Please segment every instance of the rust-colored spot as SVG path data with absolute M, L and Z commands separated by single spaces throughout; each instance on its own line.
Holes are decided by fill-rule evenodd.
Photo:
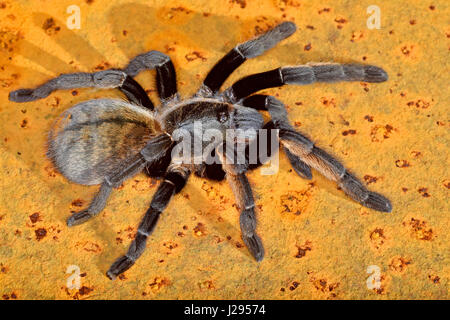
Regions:
M 8 268 L 2 263 L 0 263 L 0 273 L 6 274 L 8 272 Z
M 428 275 L 428 277 L 430 280 L 431 281 L 435 284 L 439 284 L 440 282 L 440 277 L 437 275 Z
M 360 40 L 364 37 L 364 33 L 360 31 L 356 31 L 352 33 L 352 36 L 350 40 L 351 42 L 355 42 Z M 365 60 L 364 58 L 363 56 L 363 60 Z
M 385 237 L 383 229 L 379 228 L 376 228 L 376 229 L 372 231 L 370 235 L 370 239 L 373 245 L 376 249 L 380 249 L 383 244 L 385 243 L 386 237 Z
M 82 286 L 79 290 L 78 292 L 80 296 L 86 295 L 93 291 L 93 289 L 85 286 Z
M 299 285 L 299 282 L 295 281 L 293 281 L 291 286 L 289 288 L 290 291 L 294 291 Z
M 72 206 L 78 207 L 82 207 L 84 205 L 85 201 L 81 199 L 76 199 L 72 201 Z
M 409 106 L 414 106 L 419 109 L 425 109 L 429 108 L 430 104 L 430 102 L 428 102 L 422 99 L 419 99 L 415 101 L 410 101 L 406 103 L 408 107 Z
M 410 165 L 408 161 L 406 160 L 397 160 L 395 161 L 396 167 L 403 168 L 410 167 Z
M 433 232 L 431 228 L 428 228 L 427 223 L 424 221 L 418 220 L 420 219 L 411 218 L 411 219 L 408 224 L 411 227 L 412 235 L 419 240 L 423 240 L 427 241 L 432 240 L 433 236 Z
M 368 121 L 369 122 L 373 122 L 373 116 L 367 115 L 363 117 L 365 118 L 364 119 Z
M 203 62 L 207 60 L 202 54 L 197 51 L 193 51 L 193 52 L 186 54 L 185 57 L 188 62 L 193 61 L 197 59 L 201 59 Z
M 446 179 L 448 180 L 444 180 L 443 183 L 444 187 L 447 187 L 445 188 L 450 189 L 450 179 Z
M 26 118 L 22 120 L 21 125 L 20 123 L 21 128 L 26 128 L 28 124 L 28 120 Z
M 412 262 L 402 257 L 396 257 L 394 258 L 393 258 L 389 266 L 390 270 L 399 273 L 403 273 L 406 269 L 406 267 Z
M 60 29 L 60 28 L 58 25 L 57 27 L 55 21 L 53 18 L 49 18 L 45 20 L 42 26 L 43 30 L 49 35 L 53 35 L 57 33 Z
M 47 104 L 49 106 L 53 108 L 55 108 L 59 106 L 61 99 L 58 97 L 54 97 L 56 96 L 49 98 Z
M 164 241 L 163 246 L 166 248 L 170 250 L 172 250 L 178 247 L 178 244 L 177 244 L 173 242 L 165 242 Z
M 195 235 L 199 237 L 207 235 L 206 234 L 206 228 L 204 224 L 202 223 L 198 223 L 194 228 L 193 230 L 194 234 Z
M 364 180 L 366 183 L 368 185 L 372 183 L 375 183 L 378 179 L 378 178 L 373 176 L 367 175 L 365 175 L 364 178 Z
M 280 197 L 282 210 L 282 213 L 292 213 L 295 215 L 300 215 L 301 213 L 306 211 L 310 202 L 312 194 L 311 190 L 312 186 L 309 186 L 309 188 L 304 190 L 298 191 L 290 191 Z
M 152 283 L 149 284 L 150 289 L 155 292 L 159 291 L 164 287 L 170 285 L 170 283 L 169 279 L 160 277 L 155 277 Z
M 427 198 L 431 196 L 428 192 L 428 189 L 423 187 L 421 188 L 419 188 L 418 191 L 422 196 Z
M 343 136 L 352 135 L 356 134 L 356 130 L 352 129 L 348 130 L 346 130 L 342 132 L 342 134 Z
M 97 71 L 106 70 L 104 69 L 109 69 L 111 66 L 112 65 L 108 62 L 104 61 L 103 62 L 97 65 L 94 69 Z
M 118 279 L 122 281 L 127 280 L 127 278 L 125 274 L 123 273 L 119 275 L 118 278 Z
M 396 130 L 389 124 L 387 124 L 383 126 L 381 125 L 375 125 L 371 130 L 370 134 L 372 142 L 381 142 L 387 139 L 391 136 L 392 132 Z
M 318 12 L 318 14 L 321 14 L 325 12 L 330 12 L 331 9 L 329 8 L 322 8 L 324 9 L 320 9 Z
M 410 55 L 412 50 L 413 50 L 414 46 L 412 45 L 408 46 L 404 46 L 400 48 L 402 49 L 400 49 L 403 55 L 405 55 L 407 57 Z
M 41 216 L 40 218 L 40 213 L 38 212 L 36 212 L 32 214 L 29 217 L 31 222 L 34 223 L 39 222 L 37 221 L 42 221 Z
M 335 19 L 334 21 L 338 23 L 345 23 L 348 21 L 344 18 L 338 18 L 340 19 L 336 18 Z
M 75 245 L 76 248 L 80 248 L 85 251 L 89 252 L 98 253 L 102 251 L 101 246 L 93 242 L 89 241 L 85 241 L 83 242 L 77 242 Z
M 325 278 L 319 279 L 315 279 L 314 276 L 311 280 L 312 283 L 316 290 L 325 293 L 330 293 L 339 287 L 340 283 L 328 283 L 328 280 L 324 279 Z M 336 295 L 331 295 L 334 296 Z
M 295 256 L 295 258 L 301 258 L 305 256 L 307 251 L 311 251 L 312 250 L 311 243 L 310 241 L 306 241 L 303 245 L 296 245 L 297 249 L 297 253 Z
M 202 290 L 210 290 L 215 289 L 215 288 L 214 284 L 212 280 L 205 280 L 207 281 L 199 282 L 198 285 L 199 289 Z
M 240 6 L 242 9 L 246 7 L 246 1 L 244 0 L 230 0 L 231 3 L 235 3 L 239 5 L 240 5 Z
M 418 158 L 422 156 L 422 153 L 419 151 L 412 151 L 411 154 L 414 158 Z
M 307 51 L 308 51 L 312 48 L 311 43 L 308 43 L 308 44 L 304 46 L 304 50 Z
M 42 239 L 47 235 L 47 230 L 44 228 L 40 228 L 36 230 L 35 231 L 36 240 L 40 241 Z
M 322 97 L 321 96 L 320 100 L 323 105 L 328 106 L 336 107 L 336 102 L 334 98 L 328 99 L 330 98 Z

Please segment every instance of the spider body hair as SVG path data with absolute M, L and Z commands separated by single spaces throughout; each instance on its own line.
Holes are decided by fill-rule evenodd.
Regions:
M 388 80 L 387 72 L 377 66 L 353 64 L 317 63 L 279 68 L 243 77 L 224 90 L 220 90 L 228 76 L 248 59 L 259 56 L 295 32 L 296 26 L 291 22 L 284 22 L 256 38 L 237 45 L 215 64 L 194 96 L 183 100 L 178 96 L 175 68 L 169 56 L 154 50 L 137 56 L 122 70 L 112 69 L 89 73 L 81 72 L 61 75 L 33 89 L 19 89 L 9 93 L 9 100 L 17 102 L 28 102 L 44 98 L 56 90 L 88 87 L 99 88 L 118 88 L 126 97 L 127 101 L 116 99 L 98 99 L 80 103 L 64 112 L 56 121 L 49 134 L 47 154 L 57 169 L 69 180 L 84 185 L 100 184 L 100 189 L 87 208 L 70 216 L 66 222 L 69 227 L 86 222 L 103 210 L 112 191 L 132 176 L 144 171 L 151 177 L 162 178 L 142 219 L 127 252 L 114 262 L 105 274 L 112 280 L 133 266 L 144 251 L 148 237 L 152 234 L 161 214 L 174 196 L 183 189 L 191 173 L 214 180 L 227 180 L 233 191 L 240 214 L 240 226 L 242 238 L 250 253 L 259 262 L 264 256 L 263 242 L 257 234 L 256 208 L 250 183 L 245 172 L 259 168 L 268 158 L 259 154 L 256 163 L 249 163 L 249 151 L 267 147 L 266 151 L 272 152 L 272 146 L 278 142 L 296 173 L 302 178 L 312 179 L 311 167 L 329 179 L 335 181 L 349 197 L 366 207 L 383 212 L 392 212 L 392 204 L 382 195 L 369 190 L 336 159 L 294 128 L 289 121 L 285 105 L 275 97 L 256 93 L 261 90 L 290 84 L 305 85 L 316 82 L 360 81 L 377 83 Z M 156 69 L 156 83 L 160 104 L 156 109 L 143 88 L 133 79 L 140 71 Z M 178 149 L 180 132 L 194 138 L 194 145 L 181 148 L 192 157 L 180 160 Z M 210 130 L 221 133 L 220 139 L 210 135 L 215 140 L 202 139 Z M 264 124 L 259 111 L 268 111 L 271 120 Z M 256 132 L 262 128 L 270 138 L 264 142 Z M 200 133 L 200 145 L 195 146 L 195 139 Z M 228 129 L 235 129 L 233 135 L 228 135 Z
M 95 185 L 100 184 L 128 159 L 140 152 L 147 162 L 152 162 L 151 156 L 157 155 L 153 166 L 145 165 L 146 171 L 152 177 L 161 177 L 168 165 L 167 154 L 156 155 L 154 142 L 147 146 L 148 142 L 159 135 L 166 134 L 169 138 L 176 130 L 183 129 L 192 137 L 196 134 L 194 124 L 201 124 L 202 133 L 212 129 L 219 130 L 225 137 L 227 129 L 260 129 L 263 123 L 262 116 L 253 109 L 224 102 L 217 99 L 205 98 L 191 98 L 171 105 L 167 108 L 160 108 L 164 112 L 156 113 L 126 101 L 117 99 L 96 99 L 80 103 L 63 112 L 55 122 L 49 134 L 47 155 L 57 169 L 68 179 L 73 182 L 84 185 Z M 197 174 L 204 177 L 204 165 L 191 166 Z M 220 142 L 214 145 L 202 140 L 202 148 L 210 147 L 212 151 Z M 170 147 L 170 139 L 166 139 L 163 143 Z

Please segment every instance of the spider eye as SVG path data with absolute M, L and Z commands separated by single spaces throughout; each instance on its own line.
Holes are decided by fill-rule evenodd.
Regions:
M 227 112 L 223 111 L 218 113 L 217 118 L 219 122 L 224 123 L 228 120 L 228 116 Z

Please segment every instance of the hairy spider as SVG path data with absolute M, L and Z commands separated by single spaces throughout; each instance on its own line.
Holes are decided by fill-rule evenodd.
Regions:
M 152 51 L 136 56 L 124 70 L 113 69 L 91 73 L 63 74 L 34 89 L 20 89 L 10 93 L 9 100 L 17 102 L 26 102 L 44 98 L 57 89 L 70 89 L 84 87 L 107 88 L 117 88 L 125 94 L 127 101 L 119 99 L 98 99 L 82 102 L 65 111 L 58 119 L 49 134 L 47 154 L 57 169 L 69 180 L 79 184 L 92 185 L 101 184 L 99 191 L 87 208 L 70 216 L 67 221 L 68 226 L 78 225 L 97 215 L 105 206 L 112 189 L 119 186 L 127 179 L 145 169 L 150 176 L 162 178 L 127 253 L 115 261 L 106 274 L 111 280 L 131 267 L 144 251 L 147 239 L 152 233 L 161 214 L 173 196 L 182 189 L 191 173 L 210 179 L 221 180 L 226 177 L 234 192 L 240 211 L 240 226 L 243 240 L 253 257 L 259 262 L 264 254 L 262 243 L 256 232 L 255 204 L 246 171 L 257 167 L 262 162 L 259 158 L 257 164 L 233 164 L 228 153 L 223 153 L 223 146 L 230 140 L 216 141 L 210 156 L 217 155 L 221 163 L 189 163 L 177 161 L 172 152 L 177 143 L 173 137 L 175 130 L 182 128 L 194 134 L 193 122 L 200 121 L 204 130 L 213 129 L 224 132 L 228 129 L 278 129 L 277 138 L 296 172 L 303 178 L 312 179 L 311 167 L 337 183 L 346 194 L 364 206 L 380 211 L 390 212 L 392 207 L 388 199 L 379 194 L 367 190 L 359 180 L 345 169 L 342 164 L 294 129 L 289 122 L 283 103 L 272 96 L 257 94 L 251 95 L 259 90 L 290 84 L 302 85 L 317 82 L 351 81 L 382 82 L 387 80 L 387 73 L 377 66 L 352 64 L 310 64 L 280 68 L 244 77 L 225 90 L 219 90 L 224 82 L 232 72 L 248 59 L 259 56 L 296 31 L 295 23 L 284 22 L 255 39 L 239 44 L 225 55 L 209 72 L 197 93 L 191 98 L 180 100 L 177 90 L 175 70 L 169 56 L 157 51 Z M 141 71 L 156 68 L 157 88 L 161 103 L 156 109 L 144 90 L 133 78 Z M 234 147 L 245 142 L 247 152 L 249 144 L 259 139 L 233 139 Z M 259 110 L 268 111 L 272 120 L 265 124 Z

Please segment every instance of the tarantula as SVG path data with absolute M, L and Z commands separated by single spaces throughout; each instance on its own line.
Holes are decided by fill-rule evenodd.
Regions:
M 226 178 L 233 190 L 240 212 L 240 225 L 243 241 L 254 258 L 259 262 L 265 254 L 261 240 L 256 233 L 255 206 L 251 188 L 245 172 L 259 166 L 263 161 L 258 158 L 258 164 L 236 164 L 229 160 L 235 156 L 223 151 L 224 144 L 246 144 L 247 147 L 259 139 L 240 139 L 216 141 L 209 155 L 218 157 L 219 161 L 198 163 L 178 161 L 172 152 L 177 144 L 172 134 L 181 127 L 194 135 L 194 122 L 201 122 L 203 130 L 214 129 L 223 132 L 229 129 L 277 129 L 277 138 L 295 171 L 303 178 L 312 179 L 311 167 L 337 183 L 346 194 L 364 206 L 380 211 L 390 212 L 392 207 L 388 199 L 377 193 L 368 191 L 358 179 L 344 168 L 342 164 L 294 129 L 288 120 L 286 110 L 282 102 L 269 95 L 253 94 L 260 90 L 290 84 L 304 85 L 316 82 L 354 81 L 377 82 L 386 81 L 388 77 L 383 69 L 371 65 L 323 63 L 284 67 L 244 77 L 225 90 L 220 92 L 221 86 L 232 72 L 248 59 L 259 56 L 296 31 L 296 25 L 291 22 L 284 22 L 256 38 L 237 45 L 215 64 L 194 96 L 181 100 L 177 92 L 175 69 L 169 57 L 159 51 L 151 51 L 137 56 L 123 69 L 112 69 L 91 73 L 63 74 L 34 89 L 20 89 L 10 93 L 9 100 L 17 102 L 27 102 L 45 98 L 54 90 L 87 87 L 104 88 L 117 88 L 125 94 L 127 101 L 119 99 L 98 99 L 82 102 L 65 111 L 58 119 L 49 134 L 47 154 L 57 169 L 69 180 L 82 185 L 101 185 L 99 190 L 87 208 L 70 216 L 67 221 L 68 226 L 78 225 L 97 215 L 105 206 L 113 188 L 119 187 L 124 181 L 145 169 L 148 175 L 162 179 L 140 224 L 135 237 L 126 254 L 117 259 L 106 273 L 111 280 L 131 267 L 144 251 L 147 239 L 151 235 L 160 216 L 173 196 L 183 189 L 191 172 L 201 177 L 219 180 Z M 133 78 L 142 70 L 156 69 L 157 90 L 160 98 L 160 105 L 156 109 L 144 90 Z M 259 111 L 267 111 L 272 119 L 265 124 Z

